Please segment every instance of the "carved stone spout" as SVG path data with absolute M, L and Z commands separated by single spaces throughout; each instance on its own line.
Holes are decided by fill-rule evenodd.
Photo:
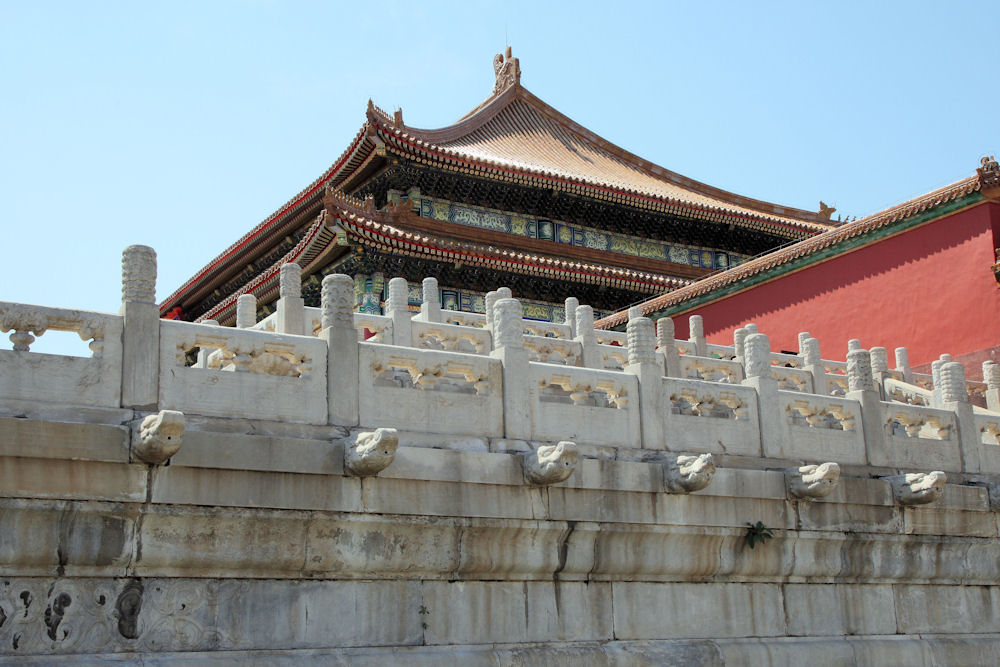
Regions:
M 944 493 L 947 476 L 943 471 L 934 471 L 927 473 L 910 473 L 883 478 L 891 484 L 895 499 L 900 505 L 912 506 L 931 503 L 940 499 Z
M 840 466 L 834 462 L 827 462 L 818 465 L 814 464 L 785 470 L 786 485 L 788 492 L 793 498 L 807 500 L 824 497 L 833 492 L 839 482 L 840 474 Z
M 374 431 L 361 432 L 345 442 L 344 461 L 345 472 L 350 475 L 362 477 L 374 475 L 388 467 L 394 459 L 398 445 L 398 433 L 396 429 L 390 428 L 378 428 Z
M 182 444 L 185 428 L 185 418 L 183 412 L 170 410 L 162 410 L 158 413 L 146 416 L 137 427 L 133 428 L 132 445 L 132 452 L 136 458 L 146 463 L 157 465 L 164 463 L 179 450 Z
M 664 483 L 668 492 L 685 494 L 700 490 L 708 486 L 711 481 L 716 470 L 713 457 L 710 453 L 698 455 L 680 455 L 664 466 Z
M 524 454 L 522 460 L 523 469 L 526 480 L 531 484 L 538 485 L 547 485 L 559 483 L 570 477 L 574 471 L 578 458 L 578 454 L 575 443 L 568 441 L 560 441 L 556 445 L 540 446 L 535 451 Z

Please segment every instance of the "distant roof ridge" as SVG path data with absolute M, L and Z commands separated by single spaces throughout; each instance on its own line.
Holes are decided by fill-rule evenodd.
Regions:
M 639 304 L 644 315 L 675 305 L 782 265 L 799 258 L 808 256 L 833 245 L 868 233 L 898 221 L 988 187 L 994 178 L 1000 184 L 1000 167 L 992 171 L 981 169 L 974 175 L 812 237 L 807 238 L 712 275 Z M 626 322 L 628 309 L 624 309 L 595 322 L 596 326 L 606 328 L 617 326 Z M 984 168 L 988 167 L 988 162 L 983 161 Z

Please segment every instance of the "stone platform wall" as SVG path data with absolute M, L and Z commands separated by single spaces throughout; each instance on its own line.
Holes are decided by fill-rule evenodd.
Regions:
M 15 351 L 0 350 L 0 662 L 171 662 L 410 664 L 993 664 L 1000 653 L 1000 521 L 994 411 L 969 404 L 965 382 L 945 358 L 928 388 L 901 364 L 889 372 L 879 352 L 852 348 L 846 363 L 823 361 L 809 343 L 800 355 L 772 355 L 751 329 L 730 348 L 714 350 L 698 340 L 650 342 L 648 323 L 637 317 L 622 348 L 581 326 L 524 323 L 501 298 L 493 328 L 436 321 L 432 302 L 418 318 L 361 322 L 383 343 L 359 342 L 353 316 L 327 312 L 316 338 L 285 300 L 271 324 L 244 330 L 150 320 L 132 285 L 120 316 L 0 304 L 0 325 L 11 331 Z M 75 360 L 30 352 L 28 337 L 59 326 L 93 338 L 94 358 Z M 420 347 L 420 332 L 470 347 L 466 352 Z M 537 433 L 570 433 L 583 442 L 554 445 Z M 994 409 L 997 379 L 987 380 L 980 393 Z M 472 427 L 457 422 L 462 410 L 470 411 Z M 391 344 L 408 329 L 411 344 Z

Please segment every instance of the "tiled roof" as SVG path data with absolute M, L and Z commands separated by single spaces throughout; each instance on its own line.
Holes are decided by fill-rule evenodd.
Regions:
M 750 282 L 755 276 L 778 269 L 794 261 L 814 255 L 852 239 L 865 236 L 903 220 L 981 190 L 984 181 L 981 174 L 963 180 L 890 208 L 772 252 L 730 269 L 699 280 L 685 287 L 672 291 L 640 304 L 643 316 L 679 305 L 696 298 L 710 296 L 713 292 L 734 287 L 738 288 L 740 282 Z M 594 326 L 607 329 L 626 323 L 628 319 L 628 310 L 622 310 L 596 322 Z
M 500 86 L 501 71 L 494 94 L 455 124 L 435 131 L 410 128 L 403 123 L 401 111 L 391 116 L 369 102 L 366 122 L 339 159 L 316 180 L 227 249 L 161 302 L 161 314 L 187 301 L 196 300 L 231 277 L 282 238 L 302 226 L 327 186 L 350 192 L 372 171 L 388 150 L 424 164 L 461 173 L 590 196 L 641 209 L 669 212 L 711 223 L 735 224 L 790 239 L 818 233 L 832 225 L 815 213 L 754 200 L 708 186 L 652 164 L 604 140 L 543 102 L 519 85 L 519 66 L 514 58 L 516 76 L 504 69 L 505 83 Z
M 630 205 L 657 210 L 672 211 L 694 218 L 731 222 L 793 238 L 821 232 L 834 226 L 816 213 L 772 204 L 737 195 L 694 181 L 642 159 L 612 144 L 574 122 L 519 85 L 515 85 L 487 101 L 455 125 L 437 130 L 423 130 L 405 126 L 399 117 L 390 117 L 376 108 L 369 110 L 369 121 L 381 131 L 380 136 L 398 150 L 423 156 L 446 167 L 521 182 L 532 179 L 567 189 Z
M 466 242 L 408 230 L 396 224 L 395 219 L 399 217 L 394 211 L 373 211 L 366 207 L 367 203 L 329 189 L 323 198 L 325 209 L 295 248 L 203 315 L 198 320 L 214 319 L 225 325 L 234 320 L 236 300 L 242 294 L 253 294 L 261 301 L 268 301 L 277 294 L 281 264 L 295 262 L 303 266 L 303 275 L 320 268 L 318 259 L 330 256 L 336 245 L 336 225 L 361 244 L 400 254 L 426 257 L 433 260 L 464 263 L 549 278 L 599 284 L 651 293 L 683 286 L 691 281 L 656 274 L 591 263 L 568 261 L 558 258 L 489 245 Z

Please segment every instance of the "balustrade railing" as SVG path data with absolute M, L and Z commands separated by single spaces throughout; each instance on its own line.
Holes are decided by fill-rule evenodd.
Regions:
M 771 353 L 768 340 L 752 324 L 737 331 L 732 346 L 706 343 L 700 318 L 691 322 L 692 340 L 674 340 L 672 322 L 660 320 L 658 333 L 650 321 L 635 314 L 626 333 L 593 330 L 589 307 L 567 302 L 567 323 L 526 322 L 508 291 L 491 292 L 486 315 L 443 310 L 433 298 L 436 283 L 425 283 L 425 304 L 416 318 L 409 313 L 399 278 L 391 282 L 385 315 L 354 313 L 350 277 L 329 275 L 324 282 L 322 308 L 303 306 L 294 269 L 282 272 L 282 292 L 275 312 L 256 322 L 256 299 L 244 294 L 237 302 L 237 328 L 160 320 L 154 303 L 155 255 L 134 246 L 125 264 L 122 315 L 0 302 L 0 331 L 9 332 L 12 349 L 0 350 L 0 401 L 54 403 L 95 408 L 169 409 L 199 415 L 352 427 L 391 426 L 405 431 L 544 441 L 570 439 L 583 444 L 751 456 L 1000 474 L 1000 371 L 984 367 L 985 382 L 965 382 L 961 366 L 942 356 L 931 375 L 912 374 L 904 347 L 896 350 L 897 368 L 889 369 L 886 349 L 863 350 L 852 340 L 846 362 L 820 359 L 818 342 L 805 333 L 799 336 L 800 354 Z M 40 354 L 30 349 L 35 338 L 52 329 L 76 332 L 91 348 L 90 358 Z

